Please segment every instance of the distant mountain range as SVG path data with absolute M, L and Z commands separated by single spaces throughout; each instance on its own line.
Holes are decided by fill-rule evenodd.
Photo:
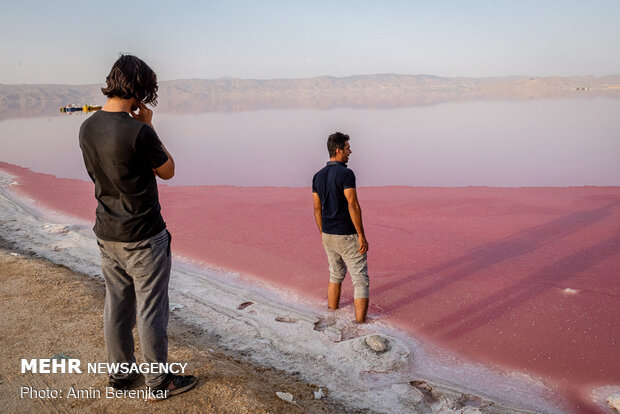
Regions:
M 483 100 L 515 100 L 607 97 L 620 99 L 620 75 L 573 77 L 533 77 L 447 78 L 428 75 L 377 74 L 345 77 L 334 77 L 326 76 L 302 79 L 282 79 L 262 80 L 240 79 L 219 79 L 209 80 L 195 79 L 164 81 L 160 82 L 158 111 L 176 113 L 228 112 L 264 109 L 304 109 L 361 108 L 389 108 L 432 105 L 441 103 Z M 103 85 L 0 85 L 0 119 L 28 116 L 39 116 L 57 112 L 57 107 L 72 104 L 104 104 L 106 99 L 99 90 Z

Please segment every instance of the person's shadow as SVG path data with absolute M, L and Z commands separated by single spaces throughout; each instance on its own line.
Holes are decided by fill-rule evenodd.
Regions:
M 562 289 L 566 287 L 561 283 L 568 280 L 598 263 L 611 257 L 620 251 L 620 230 L 615 236 L 580 250 L 545 266 L 519 282 L 506 287 L 476 303 L 442 318 L 426 327 L 431 332 L 442 332 L 441 337 L 448 340 L 456 339 L 470 332 L 487 324 L 489 320 L 495 319 L 512 310 L 519 305 L 552 289 Z M 603 292 L 592 286 L 584 290 L 592 291 L 599 295 L 613 296 L 620 299 L 620 295 L 609 292 Z
M 566 237 L 598 222 L 609 216 L 613 207 L 620 205 L 617 200 L 599 208 L 574 213 L 531 228 L 503 240 L 470 250 L 467 254 L 439 265 L 384 284 L 373 290 L 373 295 L 379 295 L 394 289 L 403 290 L 414 290 L 412 294 L 382 306 L 384 312 L 391 313 L 420 299 L 435 294 L 456 282 L 467 278 L 484 269 L 533 252 L 556 240 Z M 555 284 L 568 279 L 620 251 L 620 233 L 614 237 L 591 246 L 567 257 L 561 258 L 537 271 L 527 278 L 505 288 L 464 309 L 459 310 L 426 327 L 432 331 L 448 330 L 442 335 L 447 339 L 454 339 L 484 324 L 491 318 L 499 316 L 520 303 L 538 295 Z M 413 283 L 442 273 L 446 274 L 423 290 L 415 291 Z

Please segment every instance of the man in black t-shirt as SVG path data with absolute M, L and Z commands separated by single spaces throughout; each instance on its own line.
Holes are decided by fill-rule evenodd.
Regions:
M 363 227 L 361 210 L 357 197 L 355 175 L 346 164 L 351 153 L 348 135 L 338 132 L 329 136 L 327 143 L 330 160 L 325 167 L 314 175 L 312 185 L 314 204 L 314 215 L 318 228 L 322 235 L 322 242 L 329 262 L 330 278 L 328 289 L 328 308 L 338 310 L 342 283 L 348 270 L 351 276 L 354 288 L 354 304 L 357 323 L 365 322 L 369 301 L 369 281 L 367 267 L 367 256 L 368 246 Z
M 108 362 L 135 364 L 133 332 L 137 317 L 142 354 L 147 363 L 167 363 L 168 340 L 167 327 L 169 314 L 168 287 L 171 266 L 170 235 L 161 214 L 156 180 L 156 176 L 168 180 L 174 176 L 175 166 L 173 159 L 160 140 L 152 125 L 153 112 L 145 104 L 157 105 L 157 77 L 146 63 L 134 56 L 122 55 L 114 64 L 106 80 L 107 87 L 101 89 L 108 99 L 104 107 L 86 120 L 80 128 L 79 141 L 86 169 L 95 186 L 97 204 L 94 230 L 101 253 L 102 271 L 106 285 L 104 312 L 104 337 Z M 192 388 L 196 383 L 196 377 L 157 373 L 145 374 L 145 384 L 156 392 L 148 394 L 154 399 L 167 398 Z M 117 389 L 127 389 L 134 381 L 137 375 L 117 372 L 109 376 L 109 385 Z

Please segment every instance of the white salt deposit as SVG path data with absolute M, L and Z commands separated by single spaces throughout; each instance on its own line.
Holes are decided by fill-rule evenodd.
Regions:
M 520 373 L 500 372 L 478 364 L 468 363 L 453 355 L 429 347 L 380 320 L 364 325 L 352 324 L 353 310 L 350 306 L 331 312 L 296 299 L 297 295 L 247 283 L 251 278 L 243 278 L 182 261 L 175 255 L 170 285 L 171 309 L 187 323 L 208 335 L 220 346 L 235 351 L 257 363 L 289 372 L 298 372 L 303 379 L 327 389 L 329 397 L 354 408 L 386 413 L 420 411 L 462 412 L 457 400 L 465 393 L 480 396 L 488 405 L 492 399 L 498 412 L 520 412 L 524 410 L 559 414 L 563 410 L 546 398 L 547 389 L 540 381 Z M 18 247 L 92 277 L 100 278 L 100 257 L 91 224 L 58 213 L 37 208 L 32 201 L 14 196 L 9 187 L 13 180 L 9 175 L 0 171 L 0 236 Z M 423 398 L 420 390 L 410 384 L 416 381 L 430 383 L 441 398 L 430 405 Z M 364 339 L 370 335 L 380 335 L 390 345 L 384 353 L 377 353 L 368 347 Z M 316 395 L 324 394 L 321 387 Z
M 174 311 L 179 309 L 183 309 L 184 307 L 183 305 L 175 303 L 170 302 L 169 305 L 169 309 L 170 311 Z
M 292 394 L 288 393 L 280 392 L 276 392 L 276 395 L 281 399 L 289 403 L 293 403 L 294 402 L 294 398 Z
M 598 388 L 592 391 L 592 399 L 597 402 L 598 405 L 602 412 L 613 412 L 620 413 L 620 384 L 613 386 L 606 386 Z
M 318 387 L 320 388 L 318 390 L 313 392 L 315 400 L 316 399 L 320 399 L 324 397 L 326 395 L 323 392 L 322 388 Z
M 612 408 L 618 413 L 620 412 L 620 394 L 615 394 L 607 398 L 608 405 Z

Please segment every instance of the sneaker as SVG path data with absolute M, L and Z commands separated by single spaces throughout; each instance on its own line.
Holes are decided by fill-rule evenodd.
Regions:
M 135 381 L 137 381 L 140 376 L 139 374 L 129 374 L 127 377 L 120 379 L 115 378 L 110 375 L 108 385 L 116 390 L 125 390 L 131 387 Z
M 158 387 L 150 387 L 148 399 L 154 401 L 160 401 L 182 393 L 187 391 L 194 387 L 197 383 L 197 379 L 191 375 L 186 376 L 169 374 L 163 384 Z M 174 388 L 169 388 L 171 383 Z

